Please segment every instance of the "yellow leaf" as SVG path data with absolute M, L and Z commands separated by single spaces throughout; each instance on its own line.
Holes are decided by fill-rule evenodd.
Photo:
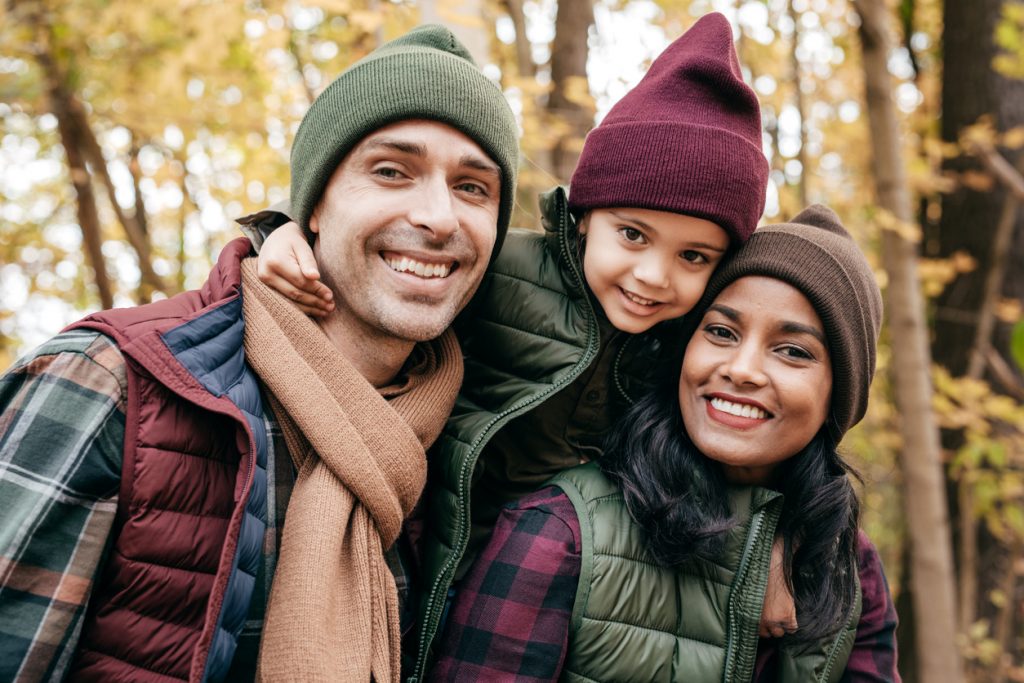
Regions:
M 999 320 L 1006 323 L 1013 324 L 1022 319 L 1022 315 L 1024 315 L 1024 310 L 1020 301 L 1016 299 L 1002 299 L 996 305 L 995 313 Z
M 960 182 L 963 186 L 980 193 L 990 192 L 994 186 L 994 181 L 990 174 L 972 170 L 967 170 L 960 174 Z
M 1018 126 L 1004 133 L 1002 139 L 1002 146 L 1015 150 L 1024 147 L 1024 126 Z

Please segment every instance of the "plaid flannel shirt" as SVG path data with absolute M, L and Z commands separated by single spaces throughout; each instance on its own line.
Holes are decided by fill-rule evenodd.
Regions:
M 504 508 L 488 545 L 457 591 L 443 638 L 440 658 L 430 678 L 439 681 L 508 681 L 553 682 L 559 680 L 567 650 L 571 615 L 578 583 L 581 558 L 579 521 L 569 498 L 556 487 L 548 487 Z M 858 538 L 858 556 L 863 606 L 854 648 L 845 670 L 843 683 L 876 683 L 901 681 L 896 669 L 896 614 L 876 549 L 862 532 Z M 755 682 L 768 683 L 774 679 L 772 661 L 774 642 L 765 638 L 760 643 Z
M 73 331 L 56 336 L 13 365 L 0 379 L 0 681 L 60 680 L 72 664 L 90 593 L 103 568 L 118 502 L 123 456 L 127 383 L 124 358 L 110 338 L 93 331 Z M 229 680 L 252 680 L 289 497 L 294 484 L 294 470 L 283 435 L 270 412 L 262 420 L 268 437 L 268 523 L 252 602 L 228 676 Z M 404 631 L 409 631 L 410 561 L 398 544 L 385 554 L 398 586 Z

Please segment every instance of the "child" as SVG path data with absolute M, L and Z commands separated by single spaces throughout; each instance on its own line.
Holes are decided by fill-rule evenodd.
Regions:
M 852 471 L 835 449 L 843 434 L 864 416 L 881 316 L 881 298 L 868 264 L 831 211 L 815 205 L 787 224 L 761 228 L 735 258 L 713 276 L 682 362 L 674 361 L 663 385 L 635 404 L 616 428 L 601 461 L 562 472 L 549 487 L 505 508 L 488 544 L 456 597 L 433 679 L 498 682 L 529 672 L 530 680 L 675 681 L 897 681 L 894 610 L 875 549 L 857 527 L 858 503 L 847 474 Z M 783 537 L 785 574 L 795 594 L 800 630 L 780 642 L 756 638 L 774 533 Z
M 760 110 L 754 92 L 743 82 L 729 23 L 720 13 L 707 14 L 660 55 L 641 82 L 615 106 L 586 140 L 568 195 L 560 187 L 541 197 L 544 234 L 515 230 L 492 265 L 471 305 L 455 325 L 465 354 L 465 382 L 452 415 L 430 459 L 431 470 L 420 551 L 423 580 L 419 587 L 417 677 L 431 656 L 449 592 L 487 538 L 500 509 L 566 468 L 600 457 L 602 440 L 613 420 L 649 381 L 654 359 L 665 349 L 659 340 L 665 323 L 684 315 L 697 303 L 713 270 L 729 250 L 749 240 L 763 209 L 769 167 L 762 151 Z M 262 279 L 311 312 L 330 306 L 327 289 L 317 282 L 308 244 L 295 224 L 276 231 L 265 243 L 259 264 Z M 403 261 L 389 264 L 397 271 L 415 272 L 417 263 Z M 387 171 L 400 182 L 405 176 L 400 167 Z

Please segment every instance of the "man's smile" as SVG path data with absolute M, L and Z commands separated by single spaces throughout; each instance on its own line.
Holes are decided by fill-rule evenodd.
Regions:
M 451 272 L 457 268 L 459 261 L 450 259 L 440 260 L 427 260 L 422 258 L 405 255 L 395 252 L 381 252 L 381 256 L 390 268 L 396 272 L 412 274 L 425 279 L 447 278 Z

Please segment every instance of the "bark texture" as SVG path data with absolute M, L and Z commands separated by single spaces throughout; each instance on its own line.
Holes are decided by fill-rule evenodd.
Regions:
M 559 0 L 556 16 L 556 31 L 551 50 L 551 74 L 552 90 L 549 97 L 547 110 L 555 124 L 564 126 L 564 132 L 555 142 L 551 156 L 551 171 L 560 182 L 568 183 L 578 160 L 580 147 L 585 136 L 593 124 L 594 110 L 592 103 L 583 102 L 579 94 L 587 82 L 588 38 L 590 26 L 594 23 L 592 0 Z
M 887 314 L 892 337 L 901 341 L 892 348 L 893 382 L 902 438 L 901 465 L 905 487 L 904 496 L 910 539 L 918 680 L 939 683 L 961 683 L 964 679 L 956 641 L 955 588 L 945 488 L 938 431 L 932 412 L 931 361 L 922 298 L 916 272 L 917 244 L 908 240 L 901 231 L 889 229 L 883 233 L 883 263 L 889 277 L 887 292 Z M 886 65 L 890 50 L 889 25 L 891 19 L 885 0 L 853 0 L 860 18 L 867 108 L 871 133 L 872 160 L 878 206 L 906 226 L 914 219 L 910 192 L 902 162 L 899 123 L 892 96 L 892 81 Z

